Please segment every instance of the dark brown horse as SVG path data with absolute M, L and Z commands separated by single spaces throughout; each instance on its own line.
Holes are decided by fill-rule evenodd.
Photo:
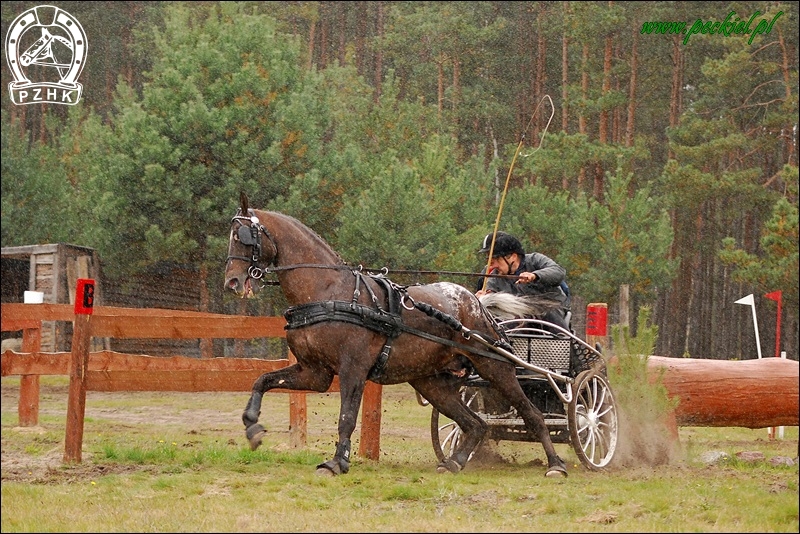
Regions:
M 517 410 L 531 433 L 538 436 L 548 458 L 547 476 L 566 476 L 566 465 L 556 454 L 541 412 L 527 399 L 516 378 L 514 365 L 491 348 L 504 345 L 504 338 L 476 297 L 463 286 L 447 282 L 401 287 L 382 276 L 364 275 L 360 269 L 348 266 L 323 239 L 296 219 L 277 212 L 250 209 L 246 195 L 241 194 L 241 206 L 232 220 L 224 287 L 244 297 L 253 296 L 254 285 L 265 272 L 275 273 L 291 307 L 286 311 L 288 344 L 298 363 L 260 376 L 254 383 L 252 393 L 242 416 L 251 449 L 259 447 L 266 429 L 258 423 L 263 395 L 272 388 L 325 392 L 336 374 L 339 378 L 341 401 L 336 449 L 333 458 L 316 467 L 319 474 L 344 474 L 350 469 L 351 440 L 367 379 L 380 384 L 409 383 L 415 390 L 462 429 L 463 437 L 456 451 L 436 468 L 440 472 L 461 470 L 487 431 L 487 424 L 463 402 L 459 390 L 465 370 L 474 371 L 493 385 Z

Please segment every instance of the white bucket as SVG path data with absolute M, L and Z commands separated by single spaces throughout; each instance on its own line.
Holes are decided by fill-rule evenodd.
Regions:
M 24 303 L 29 304 L 39 304 L 43 303 L 44 296 L 44 292 L 34 291 L 24 291 Z

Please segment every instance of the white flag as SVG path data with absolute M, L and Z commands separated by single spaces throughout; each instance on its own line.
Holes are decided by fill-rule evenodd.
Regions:
M 737 304 L 740 304 L 754 306 L 754 299 L 753 294 L 750 294 L 734 302 Z

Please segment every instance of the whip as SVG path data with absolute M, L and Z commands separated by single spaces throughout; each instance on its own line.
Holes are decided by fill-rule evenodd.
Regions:
M 551 108 L 551 114 L 545 127 L 542 133 L 539 145 L 530 155 L 534 153 L 540 149 L 543 143 L 545 135 L 554 116 L 554 108 L 552 100 L 549 95 L 545 95 L 537 105 L 529 121 L 522 134 L 518 145 L 515 151 L 507 176 L 501 197 L 495 222 L 486 266 L 486 273 L 489 273 L 496 237 L 507 191 L 515 163 L 523 144 L 528 129 L 542 104 L 545 100 L 549 101 Z M 485 290 L 488 282 L 488 276 L 484 278 L 482 289 Z

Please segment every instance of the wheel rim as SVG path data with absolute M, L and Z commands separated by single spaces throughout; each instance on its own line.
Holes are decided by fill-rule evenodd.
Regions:
M 616 449 L 618 437 L 618 423 L 617 412 L 613 394 L 606 378 L 590 370 L 577 375 L 574 399 L 570 402 L 568 421 L 572 445 L 580 461 L 590 470 L 598 470 L 607 466 L 612 460 Z

